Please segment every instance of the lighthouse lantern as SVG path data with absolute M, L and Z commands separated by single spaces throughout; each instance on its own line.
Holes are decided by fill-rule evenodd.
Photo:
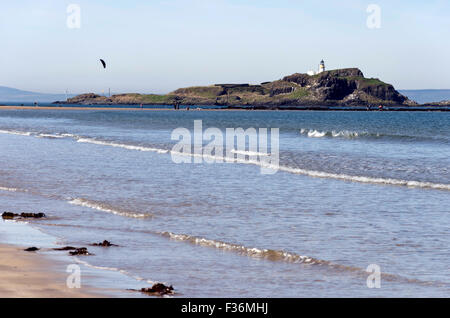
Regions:
M 325 71 L 325 65 L 324 60 L 321 60 L 319 67 L 319 73 L 321 73 Z

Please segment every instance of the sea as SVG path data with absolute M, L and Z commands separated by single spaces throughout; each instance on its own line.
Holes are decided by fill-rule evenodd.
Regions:
M 450 116 L 448 112 L 245 111 L 221 110 L 189 110 L 144 110 L 0 109 L 0 212 L 44 212 L 48 218 L 27 221 L 32 234 L 5 226 L 10 221 L 0 221 L 1 242 L 14 242 L 47 249 L 57 246 L 86 246 L 93 255 L 67 257 L 66 262 L 81 265 L 82 274 L 92 277 L 85 282 L 108 289 L 111 295 L 122 297 L 143 296 L 129 291 L 161 282 L 174 286 L 177 297 L 448 297 L 450 292 Z M 277 164 L 270 173 L 262 173 L 262 160 L 264 153 L 243 151 L 241 159 L 224 162 L 196 161 L 194 152 L 181 163 L 174 159 L 174 147 L 181 141 L 173 138 L 174 130 L 194 134 L 194 125 L 200 121 L 203 131 L 211 128 L 225 136 L 228 128 L 278 129 Z M 107 240 L 119 246 L 105 248 L 88 245 Z

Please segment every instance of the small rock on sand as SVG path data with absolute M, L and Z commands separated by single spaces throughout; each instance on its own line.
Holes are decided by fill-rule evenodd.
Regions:
M 106 240 L 102 241 L 104 242 L 98 243 L 94 243 L 90 245 L 93 246 L 108 247 L 115 246 L 119 246 L 114 244 L 113 244 Z
M 2 214 L 2 218 L 5 219 L 13 219 L 17 217 L 26 218 L 44 218 L 47 216 L 43 213 L 24 213 L 19 214 L 11 212 L 6 212 L 6 211 Z
M 87 248 L 83 247 L 82 248 L 78 248 L 74 250 L 69 252 L 69 254 L 73 256 L 80 255 L 92 255 L 92 254 L 88 252 Z
M 35 247 L 30 247 L 24 250 L 25 251 L 30 252 L 34 252 L 40 250 L 39 248 Z
M 173 286 L 167 286 L 161 283 L 156 283 L 150 288 L 142 288 L 140 291 L 143 293 L 155 296 L 172 295 L 174 294 L 174 290 Z

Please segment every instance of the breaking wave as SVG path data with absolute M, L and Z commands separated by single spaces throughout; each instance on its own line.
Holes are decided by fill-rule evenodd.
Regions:
M 69 201 L 70 204 L 75 205 L 86 207 L 100 211 L 110 213 L 117 215 L 133 218 L 146 218 L 154 216 L 149 213 L 138 213 L 130 211 L 127 211 L 116 208 L 114 208 L 107 204 L 96 201 L 81 198 L 77 198 Z
M 281 165 L 277 166 L 264 159 L 264 157 L 270 157 L 270 154 L 256 152 L 244 151 L 234 149 L 231 153 L 260 157 L 261 160 L 223 157 L 205 154 L 185 153 L 159 148 L 133 145 L 121 143 L 100 140 L 92 138 L 78 136 L 73 134 L 64 133 L 55 135 L 45 134 L 51 136 L 50 138 L 71 138 L 81 143 L 87 143 L 106 146 L 123 148 L 130 150 L 146 152 L 153 152 L 161 154 L 170 154 L 176 156 L 204 157 L 204 159 L 217 160 L 217 162 L 231 162 L 243 164 L 250 164 L 259 166 L 263 168 L 290 173 L 304 175 L 312 177 L 325 178 L 354 182 L 399 186 L 404 186 L 414 188 L 421 188 L 443 190 L 450 191 L 450 184 L 443 184 L 430 182 L 389 178 L 358 176 L 297 168 Z M 355 138 L 363 135 L 368 136 L 380 136 L 382 135 L 347 131 L 331 132 L 323 132 L 315 130 L 301 129 L 302 134 L 306 134 L 317 138 L 325 136 L 338 137 L 344 136 L 350 138 Z M 0 130 L 0 133 L 5 133 L 28 136 L 33 136 L 34 133 L 28 132 Z
M 125 270 L 113 267 L 109 267 L 99 266 L 93 265 L 83 260 L 81 260 L 77 257 L 74 257 L 75 261 L 79 264 L 83 265 L 87 267 L 95 269 L 108 271 L 117 272 L 132 278 L 138 281 L 147 282 L 145 283 L 154 284 L 157 282 L 150 280 L 149 280 L 133 274 Z
M 64 138 L 68 138 L 68 137 L 76 139 L 82 137 L 73 134 L 63 133 L 52 133 L 38 132 L 24 131 L 10 130 L 6 130 L 2 129 L 1 131 L 0 129 L 0 133 L 7 134 L 17 135 L 26 136 L 31 136 L 39 138 L 59 139 Z
M 385 138 L 397 140 L 416 141 L 426 141 L 443 142 L 448 143 L 449 139 L 448 137 L 440 135 L 426 136 L 428 135 L 406 135 L 391 133 L 381 133 L 362 131 L 338 130 L 324 130 L 308 129 L 302 128 L 304 129 L 300 129 L 300 134 L 307 137 L 312 138 L 343 138 L 347 139 L 366 138 L 370 138 L 374 139 Z
M 231 149 L 231 153 L 236 154 L 248 156 L 269 156 L 272 154 L 268 153 L 264 153 L 252 151 L 248 151 L 240 150 L 233 149 L 232 151 Z
M 170 151 L 162 149 L 140 146 L 125 144 L 106 141 L 99 140 L 91 138 L 79 138 L 78 137 L 77 142 L 84 143 L 88 143 L 92 144 L 108 146 L 122 148 L 130 150 L 134 150 L 146 152 L 155 152 L 163 154 L 167 153 Z
M 389 185 L 400 186 L 404 186 L 414 188 L 424 188 L 442 190 L 450 190 L 450 184 L 443 184 L 428 182 L 409 180 L 405 180 L 390 178 L 382 178 L 362 176 L 356 176 L 344 174 L 340 174 L 318 171 L 295 168 L 284 166 L 280 166 L 278 169 L 281 171 L 287 172 L 295 174 L 300 174 L 309 176 L 313 177 L 333 179 L 355 182 L 376 184 Z
M 329 261 L 279 250 L 252 248 L 241 245 L 229 243 L 183 234 L 177 234 L 169 232 L 159 232 L 158 234 L 169 239 L 177 241 L 190 243 L 195 245 L 223 250 L 258 259 L 262 259 L 281 262 L 319 266 L 325 266 L 334 270 L 350 272 L 367 278 L 367 273 L 365 269 L 353 266 L 339 264 Z M 424 285 L 447 285 L 446 283 L 431 281 L 426 281 L 404 277 L 400 275 L 385 273 L 381 273 L 383 279 L 389 281 L 400 281 Z
M 39 133 L 41 134 L 37 134 L 36 137 L 40 138 L 44 138 L 55 139 L 65 138 L 67 136 L 56 134 L 51 134 Z
M 294 264 L 303 264 L 309 266 L 318 266 L 338 271 L 349 272 L 362 277 L 366 279 L 368 274 L 366 270 L 360 267 L 344 265 L 299 254 L 288 252 L 281 250 L 265 249 L 241 245 L 184 234 L 178 234 L 170 232 L 162 232 L 151 230 L 135 230 L 134 232 L 160 236 L 175 241 L 196 245 L 202 247 L 217 249 L 243 256 L 264 260 Z M 383 280 L 390 281 L 400 281 L 423 285 L 448 286 L 448 283 L 436 281 L 426 281 L 413 278 L 410 278 L 395 274 L 381 273 Z M 138 280 L 150 282 L 138 276 L 136 276 L 124 270 L 112 267 L 106 267 L 91 265 L 80 260 L 80 263 L 93 268 L 112 271 L 117 271 L 134 278 Z M 93 230 L 99 229 L 96 227 L 91 227 L 87 225 L 59 224 L 48 224 L 54 226 L 91 228 Z M 105 228 L 100 228 L 106 231 L 119 229 Z
M 258 166 L 262 168 L 286 172 L 288 173 L 304 175 L 317 178 L 323 178 L 341 180 L 351 182 L 399 186 L 403 186 L 413 188 L 418 188 L 442 190 L 446 190 L 450 191 L 450 184 L 443 184 L 430 182 L 410 180 L 405 180 L 390 178 L 373 177 L 363 176 L 357 176 L 345 174 L 340 174 L 320 171 L 303 169 L 280 165 L 273 164 L 266 160 L 249 160 L 236 158 L 209 156 L 211 155 L 203 155 L 204 158 L 208 158 L 214 160 L 223 160 L 226 162 L 233 162 L 243 164 L 249 164 Z M 178 155 L 187 155 L 185 154 L 179 153 L 172 151 L 171 154 Z M 201 156 L 200 154 L 191 154 L 190 156 Z
M 20 135 L 25 136 L 29 136 L 33 133 L 29 132 L 25 132 L 12 130 L 0 130 L 0 133 L 7 134 Z
M 353 138 L 357 138 L 361 136 L 371 136 L 378 137 L 381 135 L 377 134 L 370 134 L 366 132 L 359 132 L 343 130 L 344 131 L 323 131 L 308 129 L 301 129 L 300 132 L 303 135 L 305 135 L 312 138 L 331 137 Z
M 240 254 L 256 258 L 265 259 L 275 261 L 282 261 L 292 263 L 317 264 L 331 264 L 330 262 L 316 259 L 306 256 L 281 251 L 266 249 L 251 248 L 235 244 L 228 243 L 182 234 L 176 234 L 169 232 L 161 232 L 160 235 L 167 237 L 173 240 L 188 242 L 196 245 L 215 248 L 223 250 L 230 251 Z
M 23 190 L 16 188 L 8 187 L 4 187 L 0 186 L 0 190 L 2 191 L 15 192 L 23 192 Z

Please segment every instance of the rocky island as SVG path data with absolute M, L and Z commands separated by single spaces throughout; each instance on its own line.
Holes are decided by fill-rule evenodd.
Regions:
M 166 95 L 146 94 L 118 94 L 110 97 L 102 96 L 92 93 L 79 95 L 62 102 L 54 102 L 58 104 L 110 105 L 208 105 L 224 106 L 230 108 L 252 107 L 272 109 L 284 106 L 413 106 L 418 104 L 395 90 L 393 86 L 375 78 L 366 78 L 358 67 L 325 71 L 312 75 L 301 73 L 297 73 L 272 82 L 264 82 L 259 85 L 241 84 L 218 84 L 207 86 L 180 88 Z

